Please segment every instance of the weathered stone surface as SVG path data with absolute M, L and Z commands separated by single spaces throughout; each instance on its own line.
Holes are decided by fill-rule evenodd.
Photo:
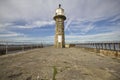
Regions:
M 56 80 L 120 80 L 120 60 L 115 58 L 113 59 L 107 56 L 101 56 L 97 54 L 99 53 L 95 54 L 94 52 L 90 52 L 86 50 L 78 48 L 67 48 L 59 49 L 50 47 L 48 48 L 36 49 L 27 51 L 23 53 L 6 55 L 0 56 L 0 80 L 52 80 L 54 73 L 54 67 L 56 68 L 57 72 L 56 77 L 55 75 Z
M 64 14 L 64 9 L 60 7 L 56 9 L 56 12 L 54 17 L 52 18 L 54 19 L 56 23 L 54 24 L 56 25 L 55 28 L 55 37 L 54 46 L 57 48 L 64 48 L 65 46 L 65 42 L 64 29 L 64 20 L 66 20 L 66 16 Z

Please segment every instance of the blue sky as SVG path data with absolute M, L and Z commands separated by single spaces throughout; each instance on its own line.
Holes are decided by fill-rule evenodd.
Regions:
M 65 38 L 67 43 L 72 42 L 77 42 L 96 41 L 120 41 L 120 0 L 70 0 L 72 1 L 68 0 L 0 0 L 0 41 L 13 41 L 22 42 L 26 41 L 39 42 L 43 41 L 48 43 L 50 42 L 54 42 L 55 26 L 55 22 L 53 19 L 54 14 L 55 16 L 55 11 L 59 4 L 60 3 L 65 10 L 65 15 L 67 18 L 67 20 L 65 22 Z

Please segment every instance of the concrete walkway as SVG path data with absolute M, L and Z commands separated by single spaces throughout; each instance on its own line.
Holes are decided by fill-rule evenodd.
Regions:
M 4 56 L 0 56 L 0 80 L 52 80 L 53 76 L 55 76 L 56 80 L 120 80 L 120 60 L 118 59 L 111 58 L 106 56 L 101 56 L 96 53 L 86 51 L 79 48 L 70 48 L 58 49 L 50 47 L 48 48 L 43 48 L 26 51 L 22 53 L 5 55 Z M 52 72 L 57 72 L 56 75 Z

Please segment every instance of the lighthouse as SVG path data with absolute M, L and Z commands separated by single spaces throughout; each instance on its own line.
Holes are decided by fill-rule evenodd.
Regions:
M 56 9 L 55 16 L 53 18 L 55 21 L 55 35 L 54 46 L 57 48 L 64 48 L 65 46 L 65 41 L 64 28 L 64 21 L 66 20 L 66 16 L 64 14 L 64 10 L 65 9 L 61 8 L 61 4 L 58 5 L 60 6 Z

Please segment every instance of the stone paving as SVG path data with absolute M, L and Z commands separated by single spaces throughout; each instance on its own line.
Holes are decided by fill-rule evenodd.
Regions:
M 51 47 L 45 47 L 47 48 L 43 48 L 31 50 L 19 53 L 0 56 L 0 80 L 120 80 L 120 59 L 112 58 L 107 56 L 99 55 L 98 53 L 90 52 L 87 51 L 79 48 L 68 48 L 58 49 Z M 55 78 L 52 77 L 54 76 Z

